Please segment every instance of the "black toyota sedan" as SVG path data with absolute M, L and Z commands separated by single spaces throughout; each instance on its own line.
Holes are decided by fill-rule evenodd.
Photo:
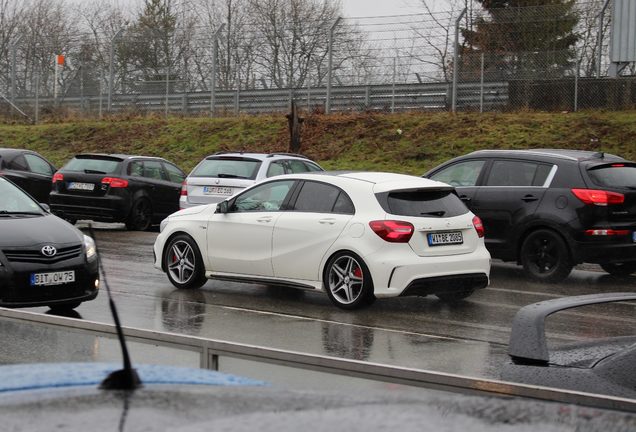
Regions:
M 94 154 L 82 154 L 74 157 L 53 176 L 50 200 L 52 212 L 72 223 L 79 219 L 87 219 L 104 222 L 124 222 L 129 230 L 145 230 L 158 223 L 170 214 L 179 210 L 179 199 L 185 175 L 177 166 L 162 158 L 141 156 Z
M 51 186 L 52 177 L 56 170 L 55 166 L 41 155 L 34 151 L 23 149 L 0 148 L 0 176 L 6 177 L 26 191 L 40 203 L 48 203 Z
M 51 214 L 26 193 L 7 179 L 0 177 L 0 245 L 0 307 L 23 307 L 48 306 L 54 309 L 71 309 L 97 296 L 99 283 L 97 255 L 93 239 L 61 219 Z

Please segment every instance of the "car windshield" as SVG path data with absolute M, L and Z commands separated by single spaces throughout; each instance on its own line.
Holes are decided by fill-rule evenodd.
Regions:
M 620 163 L 612 163 L 614 164 L 595 167 L 588 170 L 588 172 L 593 182 L 600 186 L 609 187 L 624 187 L 636 189 L 636 164 Z
M 66 164 L 62 169 L 66 171 L 74 171 L 99 174 L 112 174 L 118 172 L 121 165 L 121 160 L 102 157 L 75 157 Z
M 261 164 L 261 161 L 254 159 L 235 157 L 230 158 L 226 157 L 220 158 L 216 157 L 203 160 L 193 171 L 191 176 L 196 177 L 238 178 L 254 180 Z
M 42 208 L 30 197 L 18 188 L 8 181 L 0 177 L 0 197 L 3 197 L 0 201 L 0 217 L 9 214 L 36 214 L 40 215 L 44 214 Z
M 417 190 L 413 191 L 397 191 L 389 192 L 385 199 L 378 195 L 378 199 L 384 209 L 388 213 L 395 215 L 422 217 L 452 217 L 464 214 L 468 212 L 467 208 L 453 192 L 449 190 Z

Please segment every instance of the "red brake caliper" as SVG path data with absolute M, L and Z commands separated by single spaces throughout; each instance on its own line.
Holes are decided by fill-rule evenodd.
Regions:
M 355 277 L 362 278 L 362 272 L 360 267 L 357 267 L 354 271 L 353 273 Z

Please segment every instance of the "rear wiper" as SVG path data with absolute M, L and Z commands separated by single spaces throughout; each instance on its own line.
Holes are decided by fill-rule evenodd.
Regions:
M 89 174 L 107 174 L 106 172 L 100 171 L 98 170 L 84 169 L 84 173 Z
M 440 217 L 444 215 L 445 215 L 446 211 L 433 211 L 429 212 L 423 212 L 419 214 L 421 215 L 425 215 L 436 216 Z
M 231 174 L 220 173 L 216 175 L 218 176 L 216 177 L 223 178 L 234 178 L 247 179 L 248 177 Z

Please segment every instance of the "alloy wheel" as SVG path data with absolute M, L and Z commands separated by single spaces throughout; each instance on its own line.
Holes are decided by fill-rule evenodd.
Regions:
M 180 284 L 187 284 L 192 278 L 196 269 L 196 261 L 195 254 L 191 246 L 185 241 L 179 240 L 173 244 L 170 250 L 168 269 L 173 279 Z
M 334 261 L 329 268 L 328 281 L 329 290 L 335 299 L 342 304 L 350 304 L 356 301 L 362 293 L 364 284 L 364 280 L 362 268 L 356 259 L 348 255 L 343 255 Z

